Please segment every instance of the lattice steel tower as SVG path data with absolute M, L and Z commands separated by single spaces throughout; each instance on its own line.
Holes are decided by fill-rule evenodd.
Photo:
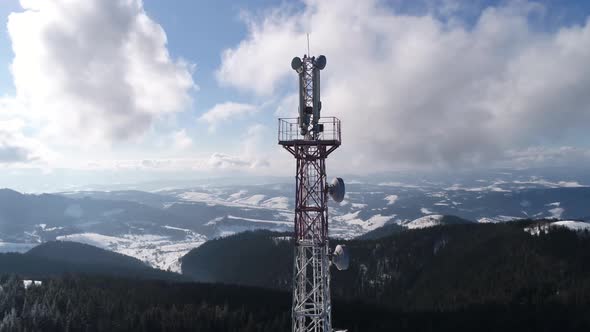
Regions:
M 294 255 L 292 319 L 292 332 L 332 332 L 331 317 L 330 280 L 330 264 L 335 264 L 340 270 L 348 266 L 348 256 L 344 247 L 339 246 L 332 255 L 329 250 L 328 239 L 328 208 L 327 203 L 329 195 L 337 201 L 342 201 L 344 194 L 344 182 L 338 178 L 329 185 L 326 180 L 325 161 L 329 154 L 339 147 L 341 142 L 340 120 L 334 117 L 320 118 L 320 71 L 326 66 L 326 59 L 323 55 L 318 57 L 310 57 L 306 55 L 301 60 L 298 56 L 292 60 L 292 68 L 299 74 L 299 118 L 279 118 L 279 143 L 296 158 L 296 189 L 294 231 L 295 248 Z

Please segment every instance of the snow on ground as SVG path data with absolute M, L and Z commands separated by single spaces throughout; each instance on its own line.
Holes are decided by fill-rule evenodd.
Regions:
M 0 242 L 0 253 L 14 252 L 21 253 L 27 252 L 27 251 L 36 246 L 40 244 L 38 243 L 16 243 L 4 242 Z
M 524 228 L 524 231 L 533 235 L 547 234 L 551 228 L 556 228 L 560 227 L 569 229 L 577 232 L 590 231 L 590 223 L 580 221 L 565 220 L 561 221 L 553 222 L 539 225 L 536 225 Z
M 215 196 L 209 193 L 204 192 L 200 192 L 188 191 L 189 192 L 185 192 L 178 195 L 179 198 L 186 201 L 197 202 L 202 202 L 206 203 L 215 204 L 217 200 Z
M 560 219 L 562 215 L 565 210 L 564 209 L 560 207 L 556 207 L 547 211 L 551 214 L 551 218 Z
M 367 224 L 363 227 L 369 231 L 384 226 L 387 222 L 395 217 L 395 215 L 389 216 L 383 216 L 380 214 L 373 216 L 364 222 Z
M 266 196 L 261 194 L 257 194 L 249 197 L 239 199 L 234 201 L 234 203 L 238 203 L 247 205 L 251 205 L 258 206 L 266 197 Z
M 565 220 L 563 221 L 559 221 L 551 223 L 552 228 L 553 227 L 563 227 L 576 231 L 583 231 L 587 230 L 590 231 L 590 223 L 578 221 Z
M 247 192 L 247 190 L 241 190 L 237 192 L 230 195 L 229 194 L 229 198 L 232 200 L 236 200 L 239 199 L 244 196 Z
M 353 220 L 359 219 L 358 218 L 360 211 L 356 211 L 354 212 L 353 212 L 345 214 L 339 216 L 335 216 L 331 219 L 338 221 L 341 221 L 347 223 Z
M 32 286 L 40 286 L 42 285 L 42 281 L 34 280 L 23 280 L 23 285 L 26 290 Z
M 79 234 L 74 234 L 59 236 L 56 239 L 60 241 L 66 241 L 77 242 L 86 244 L 94 246 L 108 250 L 112 250 L 118 246 L 123 243 L 129 242 L 122 238 L 104 235 L 96 233 L 77 233 Z
M 377 185 L 382 186 L 389 186 L 394 187 L 411 188 L 419 188 L 419 186 L 410 184 L 407 184 L 399 182 L 382 182 Z
M 369 204 L 359 203 L 353 203 L 352 202 L 351 207 L 357 209 L 362 209 L 367 207 L 368 205 Z
M 565 181 L 551 182 L 544 179 L 539 179 L 535 177 L 532 177 L 532 179 L 528 181 L 513 181 L 514 184 L 529 184 L 540 185 L 551 188 L 571 188 L 588 187 L 585 185 L 583 185 L 576 181 Z
M 486 217 L 478 219 L 478 223 L 499 223 L 508 222 L 520 219 L 523 219 L 519 217 L 510 216 L 498 215 L 499 216 L 491 217 Z
M 444 216 L 442 215 L 429 215 L 414 220 L 403 225 L 409 229 L 418 229 L 431 227 L 435 226 L 440 225 L 442 220 Z
M 360 234 L 370 231 L 383 226 L 390 220 L 394 218 L 397 215 L 385 216 L 378 214 L 373 216 L 365 220 L 359 218 L 360 210 L 355 212 L 333 217 L 332 220 L 349 226 L 354 225 L 359 226 L 361 230 Z M 338 232 L 338 228 L 333 227 L 330 224 L 331 231 L 339 236 L 347 237 L 349 232 L 342 233 Z M 341 225 L 340 227 L 343 231 L 344 230 Z
M 290 221 L 285 221 L 267 220 L 248 218 L 246 218 L 229 215 L 226 217 L 229 219 L 238 220 L 242 220 L 259 223 L 265 223 L 279 225 L 286 225 L 291 226 L 294 224 Z
M 268 199 L 262 202 L 260 205 L 271 209 L 281 209 L 285 210 L 289 209 L 289 205 L 288 203 L 289 201 L 287 197 L 282 196 L 280 197 L 276 197 Z
M 459 184 L 453 184 L 452 186 L 445 188 L 445 190 L 450 191 L 457 191 L 478 192 L 489 192 L 487 191 L 496 192 L 510 192 L 510 190 L 504 189 L 500 187 L 496 186 L 503 183 L 499 182 L 498 182 L 491 185 L 483 187 L 465 187 Z
M 57 237 L 57 240 L 84 243 L 115 252 L 134 257 L 147 263 L 153 267 L 165 270 L 170 270 L 174 272 L 180 272 L 180 266 L 178 259 L 185 255 L 188 251 L 201 245 L 206 241 L 205 237 L 189 230 L 168 226 L 164 228 L 184 231 L 187 233 L 185 238 L 181 240 L 173 240 L 167 236 L 147 234 L 128 234 L 117 236 L 109 236 L 96 233 L 82 233 L 66 235 Z
M 549 230 L 549 224 L 544 224 L 540 225 L 536 225 L 524 228 L 524 231 L 532 235 L 536 235 L 537 236 L 543 233 L 543 234 L 547 234 Z
M 204 192 L 188 191 L 178 194 L 177 197 L 187 202 L 204 203 L 211 206 L 215 205 L 219 205 L 233 207 L 251 208 L 285 210 L 289 209 L 288 198 L 283 196 L 268 198 L 262 194 L 257 194 L 246 197 L 247 191 L 243 190 L 236 193 L 229 195 L 227 199 L 213 193 Z
M 398 195 L 388 195 L 383 199 L 387 201 L 387 205 L 393 205 L 398 199 L 399 198 Z
M 421 208 L 420 210 L 422 214 L 424 214 L 429 215 L 435 213 L 430 210 L 426 208 Z
M 218 224 L 216 223 L 218 222 L 224 219 L 224 218 L 222 215 L 221 217 L 217 217 L 212 219 L 206 223 L 205 222 L 205 226 L 210 226 Z

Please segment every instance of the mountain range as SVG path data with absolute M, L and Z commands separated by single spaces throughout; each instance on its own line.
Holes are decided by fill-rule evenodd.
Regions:
M 230 180 L 168 185 L 162 183 L 145 186 L 121 186 L 115 191 L 80 190 L 47 194 L 24 194 L 8 189 L 0 190 L 0 252 L 24 252 L 44 242 L 58 240 L 84 243 L 137 258 L 156 268 L 180 272 L 179 259 L 191 250 L 212 239 L 251 230 L 264 229 L 279 232 L 290 232 L 293 226 L 294 185 L 290 180 L 276 179 L 255 184 L 256 180 L 234 184 Z M 410 173 L 376 175 L 364 177 L 350 176 L 347 180 L 347 193 L 342 203 L 329 202 L 330 236 L 334 238 L 351 239 L 374 232 L 380 233 L 383 226 L 399 230 L 436 225 L 440 217 L 452 218 L 461 223 L 495 223 L 528 218 L 535 219 L 550 218 L 572 220 L 589 220 L 590 177 L 587 171 L 563 172 L 555 170 L 495 170 L 475 173 L 418 175 Z

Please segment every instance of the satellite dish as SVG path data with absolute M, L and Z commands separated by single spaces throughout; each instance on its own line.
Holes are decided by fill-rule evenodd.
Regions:
M 302 66 L 302 60 L 298 57 L 294 57 L 292 60 L 291 65 L 292 69 L 298 71 Z
M 343 201 L 345 194 L 345 186 L 344 182 L 342 178 L 334 178 L 332 182 L 328 187 L 328 191 L 333 200 L 339 203 Z
M 315 65 L 318 69 L 322 70 L 325 68 L 327 61 L 326 57 L 324 55 L 320 55 L 315 61 Z
M 337 245 L 332 256 L 332 262 L 336 267 L 339 270 L 347 270 L 350 262 L 349 251 L 345 245 Z

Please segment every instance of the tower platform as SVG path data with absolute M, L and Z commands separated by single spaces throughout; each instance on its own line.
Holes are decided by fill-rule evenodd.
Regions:
M 303 146 L 321 146 L 328 147 L 328 153 L 334 150 L 341 145 L 341 121 L 335 117 L 321 117 L 318 122 L 319 131 L 317 137 L 313 137 L 309 134 L 305 135 L 301 135 L 298 118 L 282 118 L 278 119 L 278 143 L 284 147 L 292 153 L 293 148 Z

